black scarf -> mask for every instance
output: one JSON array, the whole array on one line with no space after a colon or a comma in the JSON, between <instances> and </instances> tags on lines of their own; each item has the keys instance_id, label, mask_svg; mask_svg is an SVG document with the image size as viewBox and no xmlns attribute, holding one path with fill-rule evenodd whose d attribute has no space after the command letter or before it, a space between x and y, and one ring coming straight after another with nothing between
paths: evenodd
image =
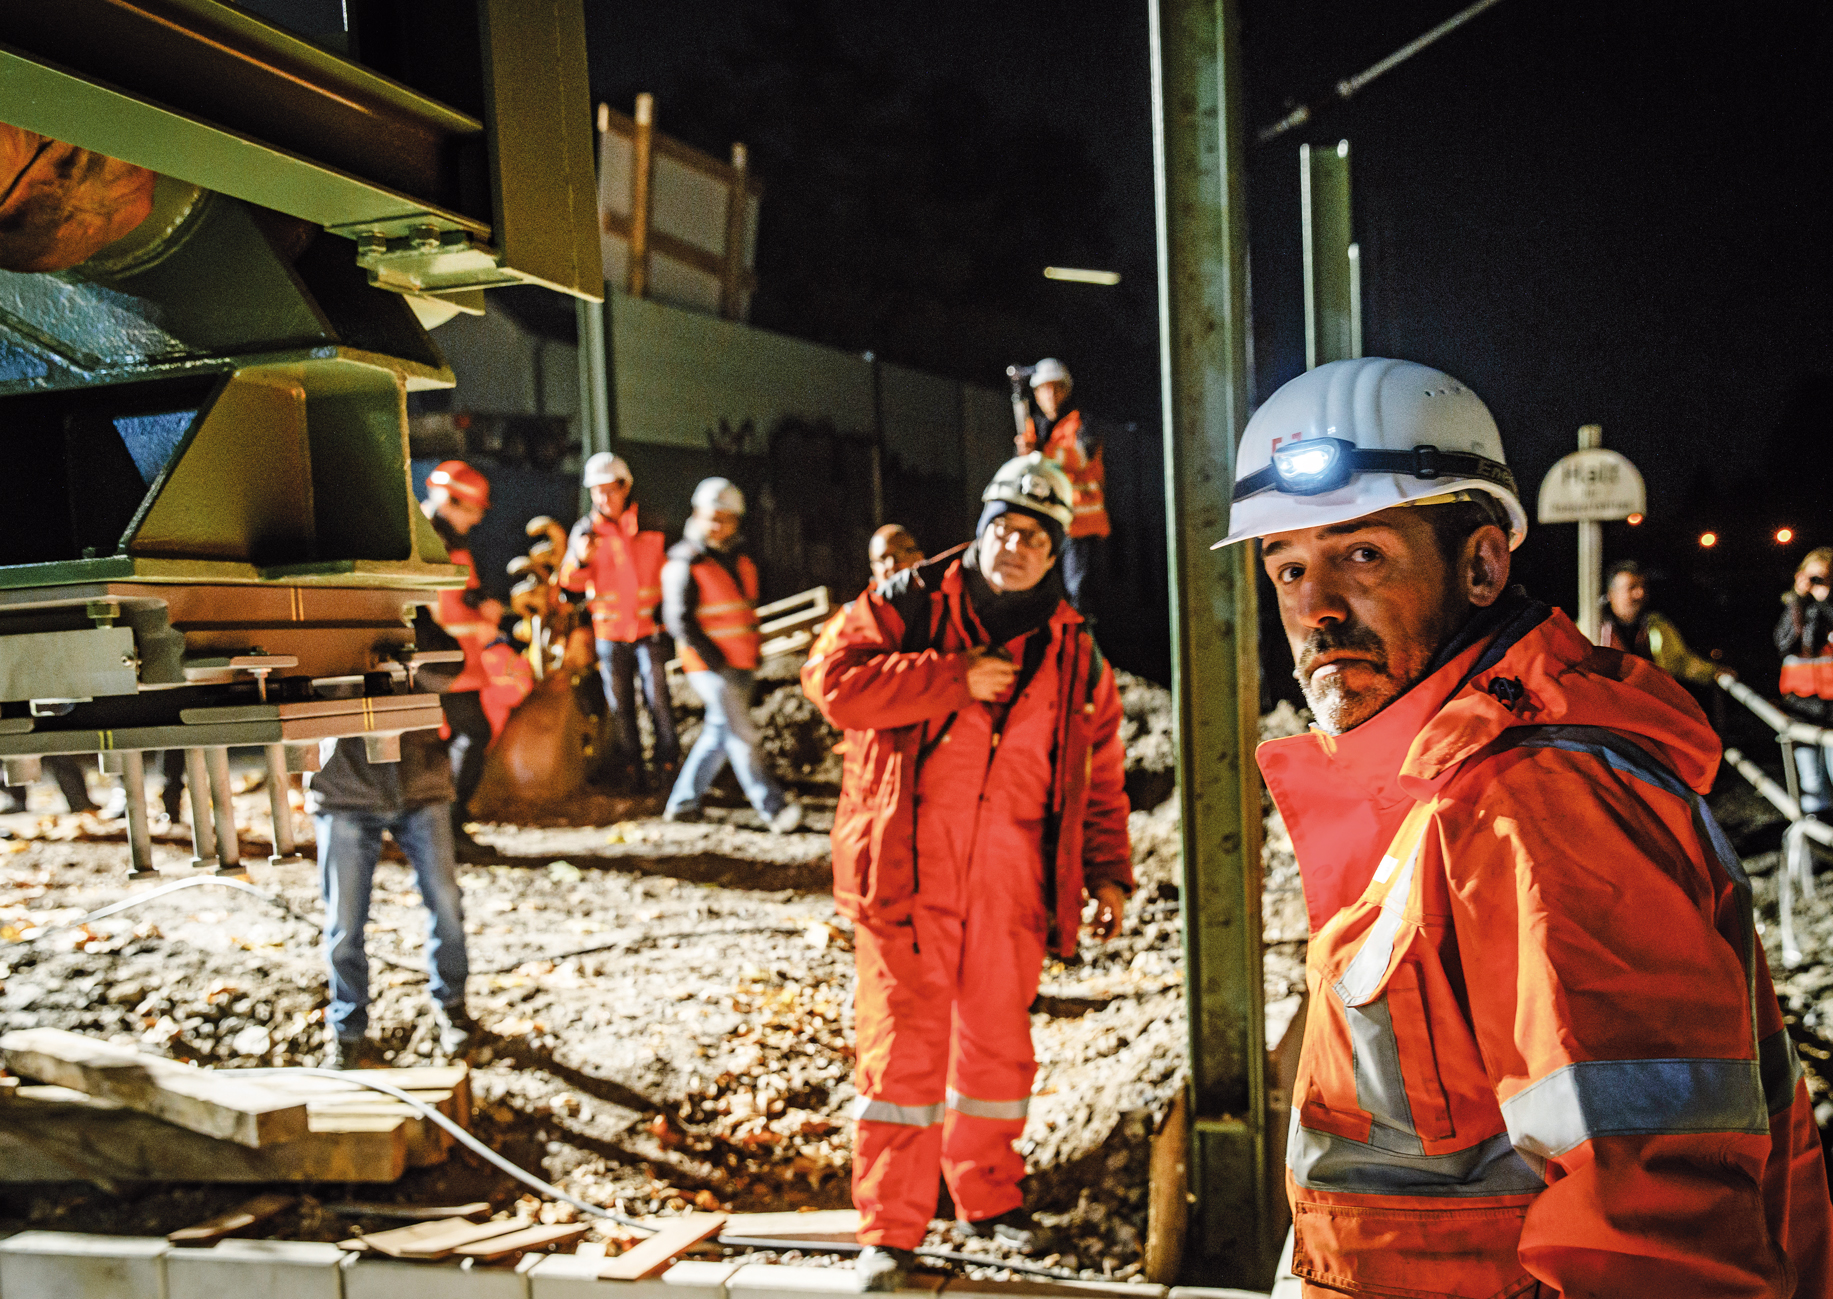
<instances>
[{"instance_id":1,"label":"black scarf","mask_svg":"<svg viewBox=\"0 0 1833 1299\"><path fill-rule=\"evenodd\" d=\"M996 592L978 571L978 544L970 544L962 559L963 574L970 608L988 634L990 645L1001 646L1047 624L1067 595L1062 581L1060 564L1054 564L1035 586L1023 592Z\"/></svg>"}]
</instances>

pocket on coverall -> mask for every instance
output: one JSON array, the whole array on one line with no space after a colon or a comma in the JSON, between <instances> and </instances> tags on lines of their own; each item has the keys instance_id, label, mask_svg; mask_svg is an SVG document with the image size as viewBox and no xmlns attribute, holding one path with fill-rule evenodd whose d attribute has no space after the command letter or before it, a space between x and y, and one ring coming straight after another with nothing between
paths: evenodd
<instances>
[{"instance_id":1,"label":"pocket on coverall","mask_svg":"<svg viewBox=\"0 0 1833 1299\"><path fill-rule=\"evenodd\" d=\"M1294 1272L1306 1280L1351 1294L1411 1299L1510 1299L1537 1294L1538 1284L1521 1266L1515 1253L1528 1205L1477 1208L1405 1209L1299 1200L1294 1206ZM1332 1270L1332 1260L1339 1267L1353 1265L1354 1275Z\"/></svg>"}]
</instances>

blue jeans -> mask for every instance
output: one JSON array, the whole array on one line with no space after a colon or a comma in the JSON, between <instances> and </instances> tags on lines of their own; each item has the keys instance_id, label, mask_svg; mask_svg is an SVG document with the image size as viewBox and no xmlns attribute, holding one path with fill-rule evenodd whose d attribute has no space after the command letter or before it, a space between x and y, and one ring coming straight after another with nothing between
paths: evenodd
<instances>
[{"instance_id":1,"label":"blue jeans","mask_svg":"<svg viewBox=\"0 0 1833 1299\"><path fill-rule=\"evenodd\" d=\"M642 752L636 713L635 678L640 675L655 734L654 762L661 769L672 768L680 757L665 669L670 653L663 643L664 632L639 641L622 642L599 639L595 643L607 702L614 720L614 747L621 760L641 764Z\"/></svg>"},{"instance_id":2,"label":"blue jeans","mask_svg":"<svg viewBox=\"0 0 1833 1299\"><path fill-rule=\"evenodd\" d=\"M1829 781L1830 753L1819 745L1797 744L1792 747L1797 770L1801 812L1805 815L1825 818L1833 801L1833 781Z\"/></svg>"},{"instance_id":3,"label":"blue jeans","mask_svg":"<svg viewBox=\"0 0 1833 1299\"><path fill-rule=\"evenodd\" d=\"M697 807L729 758L750 805L765 818L772 817L786 804L784 792L758 757L757 746L760 737L748 708L754 674L749 670L726 668L717 671L687 672L687 681L705 705L705 725L686 759L667 802L668 811Z\"/></svg>"},{"instance_id":4,"label":"blue jeans","mask_svg":"<svg viewBox=\"0 0 1833 1299\"><path fill-rule=\"evenodd\" d=\"M361 1037L368 1027L369 973L364 931L369 912L372 884L384 832L391 834L414 868L418 888L429 913L427 955L431 997L441 1005L462 1006L468 969L460 887L457 879L449 804L439 803L399 812L325 811L314 818L327 920L326 940L330 969L331 999L327 1019L340 1039Z\"/></svg>"}]
</instances>

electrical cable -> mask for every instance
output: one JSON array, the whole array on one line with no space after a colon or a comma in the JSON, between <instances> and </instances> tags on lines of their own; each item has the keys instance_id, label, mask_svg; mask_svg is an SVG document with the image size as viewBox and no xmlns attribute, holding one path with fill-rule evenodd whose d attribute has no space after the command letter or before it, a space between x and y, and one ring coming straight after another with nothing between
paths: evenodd
<instances>
[{"instance_id":1,"label":"electrical cable","mask_svg":"<svg viewBox=\"0 0 1833 1299\"><path fill-rule=\"evenodd\" d=\"M913 1251L919 1258L928 1258L987 1268L1008 1270L1060 1280L1080 1280L1080 1274L1070 1270L919 1246ZM728 1236L722 1234L715 1239L719 1245L738 1248L765 1249L780 1253L792 1250L809 1253L858 1254L868 1247L856 1243Z\"/></svg>"}]
</instances>

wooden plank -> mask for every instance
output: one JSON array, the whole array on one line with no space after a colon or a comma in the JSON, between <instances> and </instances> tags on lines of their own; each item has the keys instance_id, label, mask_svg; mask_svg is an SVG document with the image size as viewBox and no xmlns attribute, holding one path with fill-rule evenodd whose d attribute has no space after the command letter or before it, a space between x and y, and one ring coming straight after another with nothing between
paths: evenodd
<instances>
[{"instance_id":1,"label":"wooden plank","mask_svg":"<svg viewBox=\"0 0 1833 1299\"><path fill-rule=\"evenodd\" d=\"M231 1141L250 1148L261 1148L297 1139L308 1132L305 1104L253 1081L236 1079L232 1072L196 1068L57 1029L27 1029L0 1035L0 1054L12 1072L114 1101L201 1135Z\"/></svg>"},{"instance_id":2,"label":"wooden plank","mask_svg":"<svg viewBox=\"0 0 1833 1299\"><path fill-rule=\"evenodd\" d=\"M636 1281L658 1275L667 1268L677 1255L721 1231L727 1219L724 1214L688 1214L679 1218L666 1220L656 1233L622 1254L608 1261L598 1274L600 1280Z\"/></svg>"},{"instance_id":3,"label":"wooden plank","mask_svg":"<svg viewBox=\"0 0 1833 1299\"><path fill-rule=\"evenodd\" d=\"M380 1093L358 1092L321 1096L307 1102L311 1130L315 1132L377 1131L378 1121L389 1120L403 1123L409 1167L427 1167L444 1161L453 1139L449 1133L411 1107ZM416 1098L423 1099L449 1116L453 1102L452 1093L419 1093Z\"/></svg>"},{"instance_id":4,"label":"wooden plank","mask_svg":"<svg viewBox=\"0 0 1833 1299\"><path fill-rule=\"evenodd\" d=\"M259 1070L260 1082L278 1091L310 1097L344 1094L372 1097L379 1100L392 1099L359 1084L358 1079L383 1083L427 1100L423 1093L448 1092L452 1095L451 1109L439 1104L440 1111L468 1130L472 1112L470 1072L465 1064L343 1071L345 1076L335 1079L305 1074L289 1069Z\"/></svg>"},{"instance_id":5,"label":"wooden plank","mask_svg":"<svg viewBox=\"0 0 1833 1299\"><path fill-rule=\"evenodd\" d=\"M296 1203L296 1197L288 1194L269 1193L257 1196L235 1207L197 1224L168 1233L167 1240L180 1246L201 1246L213 1244L224 1237L272 1218Z\"/></svg>"},{"instance_id":6,"label":"wooden plank","mask_svg":"<svg viewBox=\"0 0 1833 1299\"><path fill-rule=\"evenodd\" d=\"M762 1239L771 1238L827 1242L855 1242L859 1219L858 1210L823 1210L808 1212L784 1212L733 1214L728 1216L721 1233L733 1237Z\"/></svg>"},{"instance_id":7,"label":"wooden plank","mask_svg":"<svg viewBox=\"0 0 1833 1299\"><path fill-rule=\"evenodd\" d=\"M515 1232L461 1245L452 1251L453 1256L486 1260L502 1258L509 1255L540 1250L577 1240L589 1230L589 1223L531 1225Z\"/></svg>"},{"instance_id":8,"label":"wooden plank","mask_svg":"<svg viewBox=\"0 0 1833 1299\"><path fill-rule=\"evenodd\" d=\"M1148 1184L1148 1224L1143 1268L1149 1280L1157 1284L1173 1284L1180 1274L1189 1226L1189 1204L1187 1166L1189 1139L1186 1092L1180 1088L1159 1132L1151 1139Z\"/></svg>"},{"instance_id":9,"label":"wooden plank","mask_svg":"<svg viewBox=\"0 0 1833 1299\"><path fill-rule=\"evenodd\" d=\"M514 1219L476 1223L458 1218L425 1222L362 1237L368 1247L395 1258L431 1259L442 1258L462 1246L519 1231L528 1225L525 1220Z\"/></svg>"},{"instance_id":10,"label":"wooden plank","mask_svg":"<svg viewBox=\"0 0 1833 1299\"><path fill-rule=\"evenodd\" d=\"M456 1205L435 1206L361 1201L349 1201L325 1205L326 1212L345 1217L379 1217L410 1221L463 1218L474 1219L488 1215L493 1209L489 1201L479 1201Z\"/></svg>"},{"instance_id":11,"label":"wooden plank","mask_svg":"<svg viewBox=\"0 0 1833 1299\"><path fill-rule=\"evenodd\" d=\"M22 1086L14 1102L0 1108L0 1185L87 1180L221 1183L330 1182L394 1182L407 1169L405 1124L382 1132L307 1134L297 1140L257 1150L199 1135L113 1102L55 1086Z\"/></svg>"}]
</instances>

